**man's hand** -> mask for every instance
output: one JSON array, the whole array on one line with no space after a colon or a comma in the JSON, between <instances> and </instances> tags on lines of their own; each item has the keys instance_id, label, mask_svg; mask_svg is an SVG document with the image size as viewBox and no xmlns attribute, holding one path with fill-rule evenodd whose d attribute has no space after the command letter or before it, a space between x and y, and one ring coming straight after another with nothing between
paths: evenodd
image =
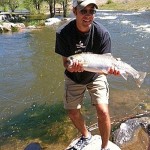
<instances>
[{"instance_id":1,"label":"man's hand","mask_svg":"<svg viewBox=\"0 0 150 150\"><path fill-rule=\"evenodd\" d=\"M83 72L84 71L83 66L81 63L81 61L80 63L77 59L76 61L72 61L74 62L70 65L72 66L68 66L67 69L69 72Z\"/></svg>"},{"instance_id":2,"label":"man's hand","mask_svg":"<svg viewBox=\"0 0 150 150\"><path fill-rule=\"evenodd\" d=\"M120 75L120 71L118 71L115 67L113 68L109 68L108 73L109 74Z\"/></svg>"}]
</instances>

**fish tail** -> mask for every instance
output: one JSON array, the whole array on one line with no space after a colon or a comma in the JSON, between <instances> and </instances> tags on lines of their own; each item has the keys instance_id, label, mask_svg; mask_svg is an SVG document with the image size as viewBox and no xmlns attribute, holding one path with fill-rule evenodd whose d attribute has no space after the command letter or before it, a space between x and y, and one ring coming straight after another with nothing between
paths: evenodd
<instances>
[{"instance_id":1,"label":"fish tail","mask_svg":"<svg viewBox=\"0 0 150 150\"><path fill-rule=\"evenodd\" d=\"M136 83L139 88L140 88L142 83L143 83L147 73L145 72L139 72L139 74L138 78L135 78Z\"/></svg>"}]
</instances>

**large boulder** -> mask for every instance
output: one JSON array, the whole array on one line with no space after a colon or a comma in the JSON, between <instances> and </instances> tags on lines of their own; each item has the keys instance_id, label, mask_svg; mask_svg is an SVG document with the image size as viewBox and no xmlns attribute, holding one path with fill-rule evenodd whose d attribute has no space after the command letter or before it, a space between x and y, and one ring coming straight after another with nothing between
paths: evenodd
<instances>
[{"instance_id":1,"label":"large boulder","mask_svg":"<svg viewBox=\"0 0 150 150\"><path fill-rule=\"evenodd\" d=\"M14 23L9 23L5 22L1 25L3 25L3 30L6 31L11 31L11 27L15 26L14 25Z\"/></svg>"},{"instance_id":2,"label":"large boulder","mask_svg":"<svg viewBox=\"0 0 150 150\"><path fill-rule=\"evenodd\" d=\"M139 147L139 149L149 150L148 148L150 145L149 137L150 131L150 118L148 117L140 117L142 118L137 118L129 119L126 121L120 124L120 127L116 130L115 130L113 134L114 142L115 143L120 146L122 150L127 148L131 149L135 149L135 148Z\"/></svg>"},{"instance_id":3,"label":"large boulder","mask_svg":"<svg viewBox=\"0 0 150 150\"><path fill-rule=\"evenodd\" d=\"M22 23L15 23L7 22L3 22L0 26L0 32L4 32L13 31L17 31L21 29L24 29L25 27L26 26Z\"/></svg>"},{"instance_id":4,"label":"large boulder","mask_svg":"<svg viewBox=\"0 0 150 150\"><path fill-rule=\"evenodd\" d=\"M4 32L3 31L3 27L4 26L0 25L0 33Z\"/></svg>"}]
</instances>

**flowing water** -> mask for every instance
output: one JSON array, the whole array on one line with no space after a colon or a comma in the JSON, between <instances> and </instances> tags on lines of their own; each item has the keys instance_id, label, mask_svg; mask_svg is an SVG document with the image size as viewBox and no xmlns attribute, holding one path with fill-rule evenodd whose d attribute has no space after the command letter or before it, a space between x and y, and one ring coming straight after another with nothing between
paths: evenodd
<instances>
[{"instance_id":1,"label":"flowing water","mask_svg":"<svg viewBox=\"0 0 150 150\"><path fill-rule=\"evenodd\" d=\"M25 119L28 110L33 111L41 105L46 105L50 108L57 105L62 102L63 96L63 69L61 57L54 53L55 43L55 36L56 26L49 27L46 27L40 30L31 31L25 30L18 33L9 33L0 35L0 132L0 137L1 139L7 136L13 138L13 132L17 132L19 138L23 135L16 123L24 124L23 120L18 118L21 113ZM110 111L112 120L118 118L124 117L132 114L143 113L150 110L150 11L136 12L103 11L98 11L95 19L103 24L110 32L112 40L112 52L114 56L119 57L124 61L133 66L136 70L148 72L144 82L140 88L137 87L132 77L129 77L128 81L126 81L121 77L108 76L110 87ZM88 125L90 125L96 122L95 107L91 107L89 102L90 98L88 94L86 94L84 103L85 103L84 111ZM58 111L62 109L63 105L55 109L53 113L57 113L57 117L62 115ZM51 118L51 114L48 110L48 114L45 114L47 118ZM4 126L9 125L9 132ZM56 150L61 150L57 146L55 146ZM47 107L42 107L43 112ZM26 139L31 136L26 135ZM43 118L41 121L46 122ZM57 118L54 119L59 122ZM37 113L41 110L37 110ZM35 115L35 111L33 116Z\"/></svg>"}]
</instances>

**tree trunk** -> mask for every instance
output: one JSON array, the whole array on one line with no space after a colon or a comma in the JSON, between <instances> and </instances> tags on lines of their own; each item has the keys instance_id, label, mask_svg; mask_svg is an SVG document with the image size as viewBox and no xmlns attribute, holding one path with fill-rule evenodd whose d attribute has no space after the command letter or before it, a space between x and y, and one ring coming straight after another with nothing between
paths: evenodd
<instances>
[{"instance_id":1,"label":"tree trunk","mask_svg":"<svg viewBox=\"0 0 150 150\"><path fill-rule=\"evenodd\" d=\"M38 3L37 6L38 13L40 14L40 3Z\"/></svg>"},{"instance_id":2,"label":"tree trunk","mask_svg":"<svg viewBox=\"0 0 150 150\"><path fill-rule=\"evenodd\" d=\"M53 10L52 0L50 0L49 3L50 16L51 19L54 15Z\"/></svg>"},{"instance_id":3,"label":"tree trunk","mask_svg":"<svg viewBox=\"0 0 150 150\"><path fill-rule=\"evenodd\" d=\"M67 15L67 7L68 3L67 0L65 0L65 3L63 0L63 17L66 17Z\"/></svg>"},{"instance_id":4,"label":"tree trunk","mask_svg":"<svg viewBox=\"0 0 150 150\"><path fill-rule=\"evenodd\" d=\"M56 0L54 0L54 17L56 12L55 8Z\"/></svg>"}]
</instances>

